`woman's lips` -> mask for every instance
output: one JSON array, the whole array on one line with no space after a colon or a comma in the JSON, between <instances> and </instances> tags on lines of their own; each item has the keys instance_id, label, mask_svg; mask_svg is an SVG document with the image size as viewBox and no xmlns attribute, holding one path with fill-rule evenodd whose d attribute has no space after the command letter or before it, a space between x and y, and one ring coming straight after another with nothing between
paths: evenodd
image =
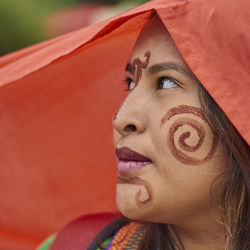
<instances>
[{"instance_id":1,"label":"woman's lips","mask_svg":"<svg viewBox=\"0 0 250 250\"><path fill-rule=\"evenodd\" d=\"M118 171L121 173L128 173L140 170L142 168L150 164L151 164L151 162L147 162L125 161L118 161Z\"/></svg>"},{"instance_id":2,"label":"woman's lips","mask_svg":"<svg viewBox=\"0 0 250 250\"><path fill-rule=\"evenodd\" d=\"M143 156L136 152L132 150L127 147L124 147L120 148L116 148L116 154L118 158L118 171L121 173L127 173L139 170L152 163L152 161L148 158L144 156Z\"/></svg>"}]
</instances>

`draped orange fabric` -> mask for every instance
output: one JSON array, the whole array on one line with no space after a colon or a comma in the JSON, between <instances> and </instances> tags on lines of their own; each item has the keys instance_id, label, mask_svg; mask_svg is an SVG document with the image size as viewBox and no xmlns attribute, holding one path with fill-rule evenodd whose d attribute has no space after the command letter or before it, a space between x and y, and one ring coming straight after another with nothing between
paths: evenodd
<instances>
[{"instance_id":1,"label":"draped orange fabric","mask_svg":"<svg viewBox=\"0 0 250 250\"><path fill-rule=\"evenodd\" d=\"M137 37L145 24L154 12L160 17L190 68L224 111L245 140L250 144L250 97L250 69L249 65L250 53L250 2L246 0L155 0L103 22L30 47L0 58L0 198L0 250L33 249L48 235L62 227L66 222L85 214L117 211L114 202L116 175L115 157L112 142L112 116L124 96L122 81L125 66Z\"/></svg>"}]
</instances>

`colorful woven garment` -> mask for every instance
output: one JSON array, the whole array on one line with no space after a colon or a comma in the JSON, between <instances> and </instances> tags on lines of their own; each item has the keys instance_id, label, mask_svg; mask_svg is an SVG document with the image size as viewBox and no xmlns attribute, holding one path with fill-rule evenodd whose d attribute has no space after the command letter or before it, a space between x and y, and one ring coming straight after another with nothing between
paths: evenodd
<instances>
[{"instance_id":1,"label":"colorful woven garment","mask_svg":"<svg viewBox=\"0 0 250 250\"><path fill-rule=\"evenodd\" d=\"M135 222L130 222L130 223L122 227L115 235L109 245L106 249L113 250L125 250L138 249L141 245L145 235L146 230L145 226L141 223Z\"/></svg>"}]
</instances>

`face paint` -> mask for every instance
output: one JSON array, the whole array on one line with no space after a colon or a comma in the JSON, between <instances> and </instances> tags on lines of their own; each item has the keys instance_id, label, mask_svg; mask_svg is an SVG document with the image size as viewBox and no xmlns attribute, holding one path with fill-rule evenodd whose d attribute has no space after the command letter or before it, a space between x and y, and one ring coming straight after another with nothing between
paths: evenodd
<instances>
[{"instance_id":1,"label":"face paint","mask_svg":"<svg viewBox=\"0 0 250 250\"><path fill-rule=\"evenodd\" d=\"M133 69L135 73L136 71L136 79L135 83L137 84L140 80L142 75L142 69L146 69L146 68L148 65L150 60L151 52L149 51L147 51L144 56L146 57L146 59L143 63L139 58L136 58L133 62Z\"/></svg>"},{"instance_id":2,"label":"face paint","mask_svg":"<svg viewBox=\"0 0 250 250\"><path fill-rule=\"evenodd\" d=\"M209 125L212 135L212 141L209 152L207 153L205 157L200 159L192 157L186 154L189 152L195 152L201 148L204 143L205 137L205 130L201 124L196 120L192 118L177 118L170 127L167 139L168 145L171 152L176 159L185 164L196 165L203 163L212 158L213 154L215 153L216 147L218 143L218 137L217 135L209 123L203 112L200 108L184 105L180 105L169 110L166 115L162 118L161 122L161 126L171 119L173 117L177 115L184 114L191 114L200 118ZM175 135L178 129L184 125L188 125L195 129L198 135L199 139L196 145L191 146L186 143L186 139L190 137L190 132L188 131L180 135L178 139L178 144L179 148L176 147L175 140Z\"/></svg>"},{"instance_id":3,"label":"face paint","mask_svg":"<svg viewBox=\"0 0 250 250\"><path fill-rule=\"evenodd\" d=\"M117 115L119 111L120 110L117 110L114 115L113 117L113 121L115 121L117 119Z\"/></svg>"},{"instance_id":4,"label":"face paint","mask_svg":"<svg viewBox=\"0 0 250 250\"><path fill-rule=\"evenodd\" d=\"M142 191L141 189L137 192L135 196L136 204L140 207L144 207L150 205L152 202L153 194L152 189L150 185L147 181L143 180L138 177L130 178L126 179L124 178L118 177L118 183L123 184L130 184L142 186L144 187L147 193L147 199L143 200L142 199Z\"/></svg>"}]
</instances>

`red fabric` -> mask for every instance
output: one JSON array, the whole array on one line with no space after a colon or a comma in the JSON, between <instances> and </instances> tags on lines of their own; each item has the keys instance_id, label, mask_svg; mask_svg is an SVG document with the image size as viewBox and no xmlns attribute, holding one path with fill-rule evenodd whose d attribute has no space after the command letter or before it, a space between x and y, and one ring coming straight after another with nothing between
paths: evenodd
<instances>
[{"instance_id":1,"label":"red fabric","mask_svg":"<svg viewBox=\"0 0 250 250\"><path fill-rule=\"evenodd\" d=\"M77 250L82 250L87 248L101 230L105 228L110 222L121 216L122 215L116 214L99 214L95 215L84 216L69 223L60 231L55 240L52 244L49 250L70 250L68 249Z\"/></svg>"},{"instance_id":2,"label":"red fabric","mask_svg":"<svg viewBox=\"0 0 250 250\"><path fill-rule=\"evenodd\" d=\"M248 31L250 23L250 2L247 0L236 1L232 0L223 1L219 0L206 1L208 0L194 0L190 1L179 1L175 6L163 8L157 11L162 20L169 31L182 55L192 71L213 97L227 115L231 121L244 138L250 145L250 131L249 127L250 119L250 85L249 81L250 77L250 69L249 65L250 57L250 34ZM170 10L174 7L174 11Z\"/></svg>"},{"instance_id":3,"label":"red fabric","mask_svg":"<svg viewBox=\"0 0 250 250\"><path fill-rule=\"evenodd\" d=\"M169 31L181 53L191 69L225 112L246 141L250 144L250 112L250 83L250 69L249 65L250 51L249 14L250 4L249 0L156 0L134 9L101 23L25 49L0 58L0 188L1 192L0 211L0 249L15 250L18 243L20 248L32 249L49 234L56 231L69 221L82 215L117 211L114 202L114 191L116 179L116 171L112 140L112 116L124 96L122 81L125 66L137 37L154 10L155 10Z\"/></svg>"}]
</instances>

